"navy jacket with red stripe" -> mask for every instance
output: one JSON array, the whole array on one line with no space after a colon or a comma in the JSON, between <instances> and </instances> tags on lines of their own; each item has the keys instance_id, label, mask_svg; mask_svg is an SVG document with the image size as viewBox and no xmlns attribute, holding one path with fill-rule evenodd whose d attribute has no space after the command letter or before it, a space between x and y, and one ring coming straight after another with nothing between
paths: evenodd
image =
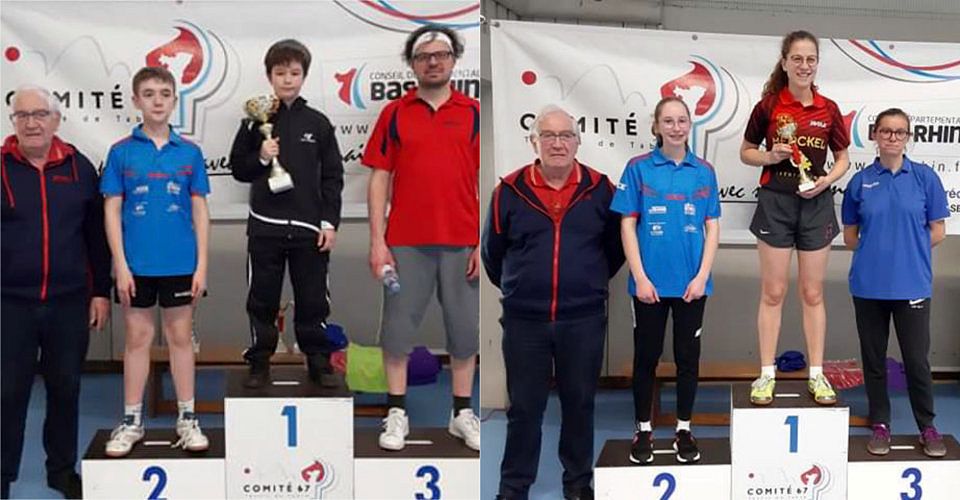
<instances>
[{"instance_id":1,"label":"navy jacket with red stripe","mask_svg":"<svg viewBox=\"0 0 960 500\"><path fill-rule=\"evenodd\" d=\"M483 233L481 254L488 277L502 291L503 316L546 321L567 320L606 313L609 280L623 264L624 256L620 236L620 215L608 209L615 189L606 176L582 164L575 167L581 169L581 179L567 208L558 221L554 220L526 182L525 169L534 168L532 164L519 169L502 179L494 191Z\"/></svg>"},{"instance_id":2,"label":"navy jacket with red stripe","mask_svg":"<svg viewBox=\"0 0 960 500\"><path fill-rule=\"evenodd\" d=\"M2 146L2 216L0 247L2 251L2 283L0 287L3 296L45 301L60 296L84 292L94 296L108 297L111 285L110 269L111 261L104 228L103 213L103 200L98 190L98 176L95 168L87 158L71 146L55 138L48 161L42 172L29 163L20 153L15 136L9 136Z\"/></svg>"}]
</instances>

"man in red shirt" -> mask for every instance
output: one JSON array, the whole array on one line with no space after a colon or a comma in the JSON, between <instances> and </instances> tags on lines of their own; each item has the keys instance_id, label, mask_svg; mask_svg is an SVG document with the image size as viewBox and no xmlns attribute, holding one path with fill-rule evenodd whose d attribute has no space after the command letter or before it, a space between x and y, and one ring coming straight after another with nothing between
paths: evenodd
<instances>
[{"instance_id":1,"label":"man in red shirt","mask_svg":"<svg viewBox=\"0 0 960 500\"><path fill-rule=\"evenodd\" d=\"M402 450L410 425L405 411L407 356L411 352L424 311L435 289L443 312L452 372L453 406L448 431L474 449L479 449L479 421L471 408L471 396L479 339L479 255L477 251L479 228L478 172L479 168L479 103L450 87L451 74L457 59L463 55L463 45L455 30L430 24L409 34L403 56L416 75L419 86L383 109L364 152L363 164L372 168L368 189L368 206L370 226L370 267L375 278L387 282L394 271L402 284L399 291L385 289L382 312L381 341L388 384L388 413L379 442L383 449ZM389 220L385 216L389 196Z\"/></svg>"}]
</instances>

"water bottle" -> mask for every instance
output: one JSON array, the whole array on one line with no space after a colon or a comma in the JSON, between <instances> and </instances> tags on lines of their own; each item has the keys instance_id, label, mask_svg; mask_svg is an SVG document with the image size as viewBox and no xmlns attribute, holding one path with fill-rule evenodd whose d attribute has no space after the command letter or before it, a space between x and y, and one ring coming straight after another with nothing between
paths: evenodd
<instances>
[{"instance_id":1,"label":"water bottle","mask_svg":"<svg viewBox=\"0 0 960 500\"><path fill-rule=\"evenodd\" d=\"M388 294L392 295L398 293L400 290L400 286L399 277L395 269L390 264L385 264L381 270L381 282L386 289Z\"/></svg>"}]
</instances>

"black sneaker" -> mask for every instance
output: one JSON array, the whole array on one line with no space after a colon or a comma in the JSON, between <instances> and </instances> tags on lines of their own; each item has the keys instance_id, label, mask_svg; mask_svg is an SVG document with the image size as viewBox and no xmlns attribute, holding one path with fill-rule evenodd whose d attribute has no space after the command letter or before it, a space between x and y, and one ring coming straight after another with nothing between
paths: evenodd
<instances>
[{"instance_id":1,"label":"black sneaker","mask_svg":"<svg viewBox=\"0 0 960 500\"><path fill-rule=\"evenodd\" d=\"M563 493L564 497L564 500L594 500L594 491L589 485L577 488L570 488L564 487Z\"/></svg>"},{"instance_id":2,"label":"black sneaker","mask_svg":"<svg viewBox=\"0 0 960 500\"><path fill-rule=\"evenodd\" d=\"M676 452L676 460L681 463L694 463L700 460L700 452L696 444L696 440L692 435L690 431L684 430L676 431L673 447Z\"/></svg>"},{"instance_id":3,"label":"black sneaker","mask_svg":"<svg viewBox=\"0 0 960 500\"><path fill-rule=\"evenodd\" d=\"M80 477L74 470L69 472L48 476L47 483L49 487L61 493L66 499L78 499L82 498L82 482Z\"/></svg>"},{"instance_id":4,"label":"black sneaker","mask_svg":"<svg viewBox=\"0 0 960 500\"><path fill-rule=\"evenodd\" d=\"M632 463L639 464L650 464L654 461L652 431L640 431L638 427L635 431L631 448L629 459Z\"/></svg>"},{"instance_id":5,"label":"black sneaker","mask_svg":"<svg viewBox=\"0 0 960 500\"><path fill-rule=\"evenodd\" d=\"M307 356L307 365L309 378L315 383L327 388L334 388L343 385L343 376L335 372L330 361L330 354L315 354Z\"/></svg>"},{"instance_id":6,"label":"black sneaker","mask_svg":"<svg viewBox=\"0 0 960 500\"><path fill-rule=\"evenodd\" d=\"M252 389L260 389L270 384L270 368L269 363L251 363L248 376L244 383L244 387Z\"/></svg>"}]
</instances>

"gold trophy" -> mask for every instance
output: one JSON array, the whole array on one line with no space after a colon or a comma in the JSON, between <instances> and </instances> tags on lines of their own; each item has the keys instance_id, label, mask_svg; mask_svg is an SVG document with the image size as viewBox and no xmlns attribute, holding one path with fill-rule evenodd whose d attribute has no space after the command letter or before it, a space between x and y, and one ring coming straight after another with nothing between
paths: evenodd
<instances>
[{"instance_id":1,"label":"gold trophy","mask_svg":"<svg viewBox=\"0 0 960 500\"><path fill-rule=\"evenodd\" d=\"M783 143L791 146L792 152L790 159L791 164L799 170L799 180L798 191L803 192L810 191L816 187L814 179L810 176L811 162L802 151L798 147L795 135L798 126L792 115L788 114L779 114L777 117L777 127L778 143Z\"/></svg>"},{"instance_id":2,"label":"gold trophy","mask_svg":"<svg viewBox=\"0 0 960 500\"><path fill-rule=\"evenodd\" d=\"M276 112L280 103L279 99L273 95L262 95L248 99L245 103L244 109L249 118L261 123L259 130L265 138L271 138L273 126L269 121L270 116ZM284 192L293 188L292 177L281 165L275 156L271 161L272 166L268 181L269 188L274 194Z\"/></svg>"}]
</instances>

